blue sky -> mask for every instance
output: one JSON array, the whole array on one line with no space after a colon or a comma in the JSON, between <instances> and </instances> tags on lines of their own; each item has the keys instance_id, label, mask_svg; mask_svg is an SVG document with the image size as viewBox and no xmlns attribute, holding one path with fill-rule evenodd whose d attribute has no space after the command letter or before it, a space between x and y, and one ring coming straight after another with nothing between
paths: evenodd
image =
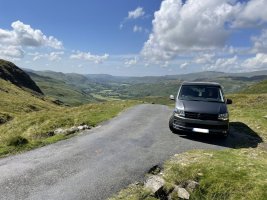
<instances>
[{"instance_id":1,"label":"blue sky","mask_svg":"<svg viewBox=\"0 0 267 200\"><path fill-rule=\"evenodd\" d=\"M189 0L185 1L177 0L114 0L110 1L96 0L71 0L67 1L59 0L55 1L49 0L0 0L1 9L0 16L0 57L12 61L21 67L37 70L51 70L55 71L96 74L100 73L129 76L156 75L187 73L206 70L239 72L261 70L267 69L267 40L267 0L252 0L248 1L226 0L215 1L211 0Z\"/></svg>"}]
</instances>

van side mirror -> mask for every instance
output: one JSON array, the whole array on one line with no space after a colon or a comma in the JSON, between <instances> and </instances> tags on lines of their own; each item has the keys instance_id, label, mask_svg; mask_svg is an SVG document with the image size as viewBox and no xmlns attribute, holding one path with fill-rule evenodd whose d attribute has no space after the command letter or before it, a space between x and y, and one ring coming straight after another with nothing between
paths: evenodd
<instances>
[{"instance_id":1,"label":"van side mirror","mask_svg":"<svg viewBox=\"0 0 267 200\"><path fill-rule=\"evenodd\" d=\"M175 100L175 99L174 95L170 95L169 99L170 97L170 100Z\"/></svg>"},{"instance_id":2,"label":"van side mirror","mask_svg":"<svg viewBox=\"0 0 267 200\"><path fill-rule=\"evenodd\" d=\"M232 100L230 99L226 99L226 104L232 104Z\"/></svg>"}]
</instances>

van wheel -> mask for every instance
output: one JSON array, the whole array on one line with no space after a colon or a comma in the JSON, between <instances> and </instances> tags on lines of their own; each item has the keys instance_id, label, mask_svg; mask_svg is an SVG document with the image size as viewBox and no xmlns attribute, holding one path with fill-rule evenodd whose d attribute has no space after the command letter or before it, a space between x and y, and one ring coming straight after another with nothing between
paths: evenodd
<instances>
[{"instance_id":1,"label":"van wheel","mask_svg":"<svg viewBox=\"0 0 267 200\"><path fill-rule=\"evenodd\" d=\"M175 133L178 132L174 129L173 125L174 119L173 115L172 115L169 120L169 130L170 128L171 132Z\"/></svg>"}]
</instances>

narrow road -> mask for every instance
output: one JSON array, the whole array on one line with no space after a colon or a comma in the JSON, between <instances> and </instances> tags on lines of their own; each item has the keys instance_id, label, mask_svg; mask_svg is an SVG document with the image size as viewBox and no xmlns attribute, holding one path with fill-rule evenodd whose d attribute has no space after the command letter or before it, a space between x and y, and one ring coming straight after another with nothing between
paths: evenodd
<instances>
[{"instance_id":1,"label":"narrow road","mask_svg":"<svg viewBox=\"0 0 267 200\"><path fill-rule=\"evenodd\" d=\"M172 110L166 106L143 104L129 109L117 117L103 124L101 127L86 131L80 135L67 140L18 155L0 159L0 199L23 199L46 200L50 199L61 200L77 200L81 199L102 200L107 198L129 184L138 181L142 181L145 173L153 166L161 163L172 155L178 153L193 149L220 149L228 145L210 143L179 136L171 133L168 128L168 120L171 114Z\"/></svg>"}]
</instances>

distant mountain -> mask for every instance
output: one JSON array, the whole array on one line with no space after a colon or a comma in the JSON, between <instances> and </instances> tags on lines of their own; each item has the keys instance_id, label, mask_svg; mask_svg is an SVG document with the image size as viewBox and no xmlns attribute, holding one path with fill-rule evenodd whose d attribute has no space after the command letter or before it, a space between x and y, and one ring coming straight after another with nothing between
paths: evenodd
<instances>
[{"instance_id":1,"label":"distant mountain","mask_svg":"<svg viewBox=\"0 0 267 200\"><path fill-rule=\"evenodd\" d=\"M251 77L256 76L267 75L267 70L262 70L260 71L245 72L243 73L228 73L227 76L232 76L247 77Z\"/></svg>"},{"instance_id":2,"label":"distant mountain","mask_svg":"<svg viewBox=\"0 0 267 200\"><path fill-rule=\"evenodd\" d=\"M41 90L35 83L28 74L11 62L1 59L0 60L0 78L4 80L8 81L15 85L19 87L39 94L43 94L43 92Z\"/></svg>"},{"instance_id":3,"label":"distant mountain","mask_svg":"<svg viewBox=\"0 0 267 200\"><path fill-rule=\"evenodd\" d=\"M236 77L245 78L258 77L260 81L266 77L260 77L263 76L267 76L267 70L262 70L264 71L259 71L240 73L228 73L212 71L197 72L193 73L175 75L155 76L134 77L120 76L114 76L106 74L88 74L83 76L85 76L89 79L99 83L107 82L128 83L132 84L133 83L154 83L158 82L174 80L177 81L188 81L203 80L214 79L220 77L232 77L233 80L235 76Z\"/></svg>"},{"instance_id":4,"label":"distant mountain","mask_svg":"<svg viewBox=\"0 0 267 200\"><path fill-rule=\"evenodd\" d=\"M267 79L267 70L265 71L244 73L229 73L210 71L177 75L155 76L135 77L115 76L104 74L88 74L84 75L72 73L65 74L60 72L46 71L32 71L31 69L28 73L43 91L46 95L51 96L71 105L76 105L88 102L116 99L133 99L151 96L162 96L166 97L172 94L176 94L180 83L184 81L208 81L217 82L223 85L226 93L236 93L254 84Z\"/></svg>"}]
</instances>

